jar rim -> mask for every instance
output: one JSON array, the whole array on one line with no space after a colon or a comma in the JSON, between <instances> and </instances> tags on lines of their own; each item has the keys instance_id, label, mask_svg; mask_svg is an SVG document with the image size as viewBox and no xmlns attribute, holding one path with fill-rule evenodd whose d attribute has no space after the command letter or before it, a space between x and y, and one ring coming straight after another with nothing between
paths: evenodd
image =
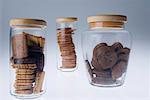
<instances>
[{"instance_id":1,"label":"jar rim","mask_svg":"<svg viewBox=\"0 0 150 100\"><path fill-rule=\"evenodd\" d=\"M29 26L33 27L37 27L42 28L47 26L47 22L45 20L39 19L23 18L14 18L16 19L11 19L9 23L9 24L11 27L16 26L16 27L19 26L24 26L31 27Z\"/></svg>"},{"instance_id":2,"label":"jar rim","mask_svg":"<svg viewBox=\"0 0 150 100\"><path fill-rule=\"evenodd\" d=\"M126 23L127 21L127 16L123 15L111 14L99 14L101 15L89 16L87 19L88 24L89 23L96 22L122 22Z\"/></svg>"},{"instance_id":3,"label":"jar rim","mask_svg":"<svg viewBox=\"0 0 150 100\"><path fill-rule=\"evenodd\" d=\"M72 22L74 22L78 20L78 18L76 17L60 17L56 19L56 22L59 23Z\"/></svg>"}]
</instances>

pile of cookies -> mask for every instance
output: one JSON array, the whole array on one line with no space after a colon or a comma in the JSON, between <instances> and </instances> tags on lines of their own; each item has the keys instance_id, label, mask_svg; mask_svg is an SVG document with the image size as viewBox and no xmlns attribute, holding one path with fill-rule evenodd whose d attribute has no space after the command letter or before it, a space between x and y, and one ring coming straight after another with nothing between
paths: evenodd
<instances>
[{"instance_id":1,"label":"pile of cookies","mask_svg":"<svg viewBox=\"0 0 150 100\"><path fill-rule=\"evenodd\" d=\"M59 47L61 54L62 60L62 64L61 68L72 68L76 67L76 57L75 46L73 42L72 35L74 31L72 28L60 28L62 29L57 29L57 38Z\"/></svg>"},{"instance_id":2,"label":"pile of cookies","mask_svg":"<svg viewBox=\"0 0 150 100\"><path fill-rule=\"evenodd\" d=\"M96 46L93 51L93 55L91 63L92 66L91 67L88 61L86 61L87 63L88 70L92 78L92 80L94 83L103 84L112 84L126 72L128 61L130 50L129 48L123 47L123 45L119 42L117 42L110 46L105 43L100 43L97 45Z\"/></svg>"},{"instance_id":3,"label":"pile of cookies","mask_svg":"<svg viewBox=\"0 0 150 100\"><path fill-rule=\"evenodd\" d=\"M44 48L45 40L43 37L37 36L32 35L28 33L22 32L23 33L15 34L12 38L12 51L11 64L13 69L15 69L16 73L16 78L14 83L15 93L20 94L27 94L38 93L42 92L42 88L45 72L43 71L44 65Z\"/></svg>"}]
</instances>

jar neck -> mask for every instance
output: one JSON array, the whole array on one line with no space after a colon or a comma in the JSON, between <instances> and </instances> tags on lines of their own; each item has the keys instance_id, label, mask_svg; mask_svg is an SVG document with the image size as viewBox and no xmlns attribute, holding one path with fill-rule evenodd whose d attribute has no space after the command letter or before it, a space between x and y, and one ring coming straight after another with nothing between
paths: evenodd
<instances>
[{"instance_id":1,"label":"jar neck","mask_svg":"<svg viewBox=\"0 0 150 100\"><path fill-rule=\"evenodd\" d=\"M122 22L92 22L90 23L89 24L89 28L92 29L124 29L124 23Z\"/></svg>"},{"instance_id":2,"label":"jar neck","mask_svg":"<svg viewBox=\"0 0 150 100\"><path fill-rule=\"evenodd\" d=\"M69 28L76 29L76 27L75 23L71 22L68 22L64 23L57 23L57 28L64 29L65 28Z\"/></svg>"}]
</instances>

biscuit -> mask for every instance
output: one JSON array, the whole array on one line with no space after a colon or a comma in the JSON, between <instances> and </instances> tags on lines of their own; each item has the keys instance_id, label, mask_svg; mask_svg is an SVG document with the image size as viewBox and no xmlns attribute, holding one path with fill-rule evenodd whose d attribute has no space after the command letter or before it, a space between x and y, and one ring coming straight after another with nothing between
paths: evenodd
<instances>
[{"instance_id":1,"label":"biscuit","mask_svg":"<svg viewBox=\"0 0 150 100\"><path fill-rule=\"evenodd\" d=\"M120 51L123 47L123 45L119 42L114 43L111 47L111 49L112 49L117 53L121 52Z\"/></svg>"},{"instance_id":2,"label":"biscuit","mask_svg":"<svg viewBox=\"0 0 150 100\"><path fill-rule=\"evenodd\" d=\"M119 55L118 55L120 60L128 61L129 57L130 49L128 48L123 48L122 50L121 48Z\"/></svg>"},{"instance_id":3,"label":"biscuit","mask_svg":"<svg viewBox=\"0 0 150 100\"><path fill-rule=\"evenodd\" d=\"M17 59L13 59L13 63L16 64L35 64L35 58L27 57L29 58L23 58Z\"/></svg>"},{"instance_id":4,"label":"biscuit","mask_svg":"<svg viewBox=\"0 0 150 100\"><path fill-rule=\"evenodd\" d=\"M13 57L16 58L23 58L28 56L28 49L27 45L26 34L24 32L21 34L17 34L12 37L12 45Z\"/></svg>"},{"instance_id":5,"label":"biscuit","mask_svg":"<svg viewBox=\"0 0 150 100\"><path fill-rule=\"evenodd\" d=\"M99 65L97 66L93 66L97 69L107 69L113 67L113 66L116 62L118 58L117 59L117 55L110 47L106 46L101 46L101 47L97 49L94 51L92 52L96 52L92 54L94 54L93 57L93 61L94 59L96 64L97 63L96 65Z\"/></svg>"},{"instance_id":6,"label":"biscuit","mask_svg":"<svg viewBox=\"0 0 150 100\"><path fill-rule=\"evenodd\" d=\"M29 69L33 69L37 68L36 64L13 64L12 67L14 68L16 68L27 69L25 68Z\"/></svg>"},{"instance_id":7,"label":"biscuit","mask_svg":"<svg viewBox=\"0 0 150 100\"><path fill-rule=\"evenodd\" d=\"M20 94L32 94L33 93L33 89L26 89L24 90L15 90L15 93Z\"/></svg>"},{"instance_id":8,"label":"biscuit","mask_svg":"<svg viewBox=\"0 0 150 100\"><path fill-rule=\"evenodd\" d=\"M121 61L117 63L112 69L112 79L115 80L120 77L121 77L124 72L126 71L127 67L127 63L125 61Z\"/></svg>"},{"instance_id":9,"label":"biscuit","mask_svg":"<svg viewBox=\"0 0 150 100\"><path fill-rule=\"evenodd\" d=\"M31 89L33 88L33 85L18 85L14 84L14 88L17 90L20 90Z\"/></svg>"},{"instance_id":10,"label":"biscuit","mask_svg":"<svg viewBox=\"0 0 150 100\"><path fill-rule=\"evenodd\" d=\"M35 73L35 70L33 69L17 69L16 71L16 75L17 74L21 75L24 74L22 75L27 74L25 75L30 74L28 75L33 74Z\"/></svg>"},{"instance_id":11,"label":"biscuit","mask_svg":"<svg viewBox=\"0 0 150 100\"><path fill-rule=\"evenodd\" d=\"M108 70L97 70L93 69L92 72L94 74L96 74L96 77L107 78L111 78L111 70L110 69Z\"/></svg>"},{"instance_id":12,"label":"biscuit","mask_svg":"<svg viewBox=\"0 0 150 100\"><path fill-rule=\"evenodd\" d=\"M35 85L33 89L34 93L40 93L42 91L43 81L44 83L45 72L44 71L42 72L38 72L36 75Z\"/></svg>"},{"instance_id":13,"label":"biscuit","mask_svg":"<svg viewBox=\"0 0 150 100\"><path fill-rule=\"evenodd\" d=\"M18 86L28 86L32 85L32 82L23 82L25 83L21 82L16 82L15 85Z\"/></svg>"},{"instance_id":14,"label":"biscuit","mask_svg":"<svg viewBox=\"0 0 150 100\"><path fill-rule=\"evenodd\" d=\"M27 75L26 74L24 75L17 74L16 77L16 79L34 79L35 78L35 74Z\"/></svg>"},{"instance_id":15,"label":"biscuit","mask_svg":"<svg viewBox=\"0 0 150 100\"><path fill-rule=\"evenodd\" d=\"M36 80L30 79L18 79L14 82L19 83L32 83Z\"/></svg>"},{"instance_id":16,"label":"biscuit","mask_svg":"<svg viewBox=\"0 0 150 100\"><path fill-rule=\"evenodd\" d=\"M114 83L115 81L110 78L97 77L92 77L92 82L96 84L100 84L109 85Z\"/></svg>"}]
</instances>

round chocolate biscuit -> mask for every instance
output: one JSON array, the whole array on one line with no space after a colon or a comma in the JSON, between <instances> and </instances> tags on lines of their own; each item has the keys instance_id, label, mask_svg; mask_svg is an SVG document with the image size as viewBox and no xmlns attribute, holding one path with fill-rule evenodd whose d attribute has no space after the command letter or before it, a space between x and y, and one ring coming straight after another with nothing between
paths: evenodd
<instances>
[{"instance_id":1,"label":"round chocolate biscuit","mask_svg":"<svg viewBox=\"0 0 150 100\"><path fill-rule=\"evenodd\" d=\"M119 55L118 53L119 60L123 60L128 62L130 50L129 48L123 48L122 50L121 48Z\"/></svg>"},{"instance_id":2,"label":"round chocolate biscuit","mask_svg":"<svg viewBox=\"0 0 150 100\"><path fill-rule=\"evenodd\" d=\"M107 46L107 44L105 43L100 43L98 44L97 44L93 50L93 54L93 56L95 52L94 51L95 51L99 48L103 46Z\"/></svg>"},{"instance_id":3,"label":"round chocolate biscuit","mask_svg":"<svg viewBox=\"0 0 150 100\"><path fill-rule=\"evenodd\" d=\"M97 64L95 64L99 66L93 66L97 69L105 69L112 68L112 67L116 62L118 58L117 55L110 47L106 46L103 46L99 48L94 51L95 53L95 55L93 55L93 58Z\"/></svg>"},{"instance_id":4,"label":"round chocolate biscuit","mask_svg":"<svg viewBox=\"0 0 150 100\"><path fill-rule=\"evenodd\" d=\"M121 48L120 54L129 54L130 53L130 49L128 48L123 48L122 50Z\"/></svg>"},{"instance_id":5,"label":"round chocolate biscuit","mask_svg":"<svg viewBox=\"0 0 150 100\"><path fill-rule=\"evenodd\" d=\"M117 53L121 52L120 51L123 47L123 45L119 42L114 43L111 47L111 49L112 49Z\"/></svg>"},{"instance_id":6,"label":"round chocolate biscuit","mask_svg":"<svg viewBox=\"0 0 150 100\"><path fill-rule=\"evenodd\" d=\"M99 70L93 69L92 72L94 75L95 73L97 77L106 78L111 78L111 70Z\"/></svg>"},{"instance_id":7,"label":"round chocolate biscuit","mask_svg":"<svg viewBox=\"0 0 150 100\"><path fill-rule=\"evenodd\" d=\"M127 63L124 61L119 61L112 69L112 79L115 80L120 77L121 77L124 72L126 71L127 67Z\"/></svg>"},{"instance_id":8,"label":"round chocolate biscuit","mask_svg":"<svg viewBox=\"0 0 150 100\"><path fill-rule=\"evenodd\" d=\"M112 84L116 81L112 80L112 78L108 78L98 77L92 77L91 82L92 80L92 84L102 84L107 85Z\"/></svg>"}]
</instances>

